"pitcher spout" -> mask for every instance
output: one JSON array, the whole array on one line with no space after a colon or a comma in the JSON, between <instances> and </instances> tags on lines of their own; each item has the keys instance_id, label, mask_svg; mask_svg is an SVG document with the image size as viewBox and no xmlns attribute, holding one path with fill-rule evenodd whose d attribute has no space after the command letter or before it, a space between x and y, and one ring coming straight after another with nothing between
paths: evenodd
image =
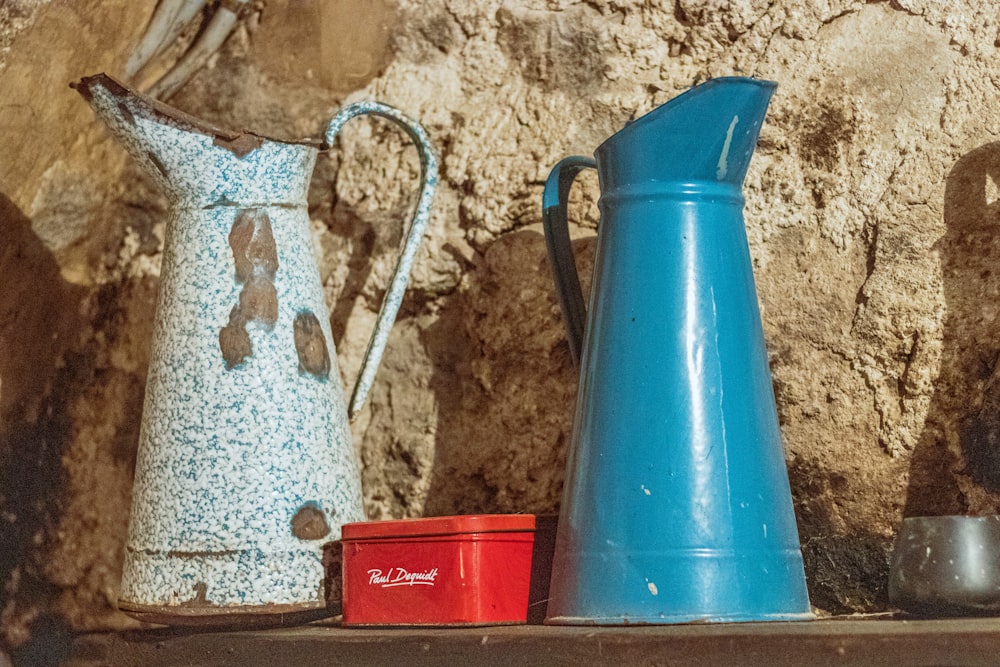
<instances>
[{"instance_id":1,"label":"pitcher spout","mask_svg":"<svg viewBox=\"0 0 1000 667\"><path fill-rule=\"evenodd\" d=\"M623 184L636 184L649 181L684 183L716 183L738 187L742 186L769 102L777 84L770 81L741 77L724 77L710 80L669 101L628 125L601 145L595 153L601 166L602 188L611 189Z\"/></svg>"},{"instance_id":2,"label":"pitcher spout","mask_svg":"<svg viewBox=\"0 0 1000 667\"><path fill-rule=\"evenodd\" d=\"M70 85L81 94L127 151L159 184L176 207L303 205L316 156L321 145L314 142L281 142L246 131L232 132L215 127L132 90L104 73L86 77Z\"/></svg>"}]
</instances>

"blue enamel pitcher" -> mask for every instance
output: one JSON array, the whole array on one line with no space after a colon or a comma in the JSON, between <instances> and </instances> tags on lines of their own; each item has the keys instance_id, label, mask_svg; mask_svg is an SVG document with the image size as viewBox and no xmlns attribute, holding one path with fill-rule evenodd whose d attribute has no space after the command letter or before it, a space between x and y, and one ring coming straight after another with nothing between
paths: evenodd
<instances>
[{"instance_id":1,"label":"blue enamel pitcher","mask_svg":"<svg viewBox=\"0 0 1000 667\"><path fill-rule=\"evenodd\" d=\"M558 529L546 624L647 624L808 619L811 615L743 217L742 185L775 83L735 77L707 81L629 124L596 149L595 158L569 157L555 165L544 188L543 213L548 249L573 355L582 370ZM585 308L570 245L566 216L567 196L576 173L589 166L598 169L600 221L589 306Z\"/></svg>"}]
</instances>

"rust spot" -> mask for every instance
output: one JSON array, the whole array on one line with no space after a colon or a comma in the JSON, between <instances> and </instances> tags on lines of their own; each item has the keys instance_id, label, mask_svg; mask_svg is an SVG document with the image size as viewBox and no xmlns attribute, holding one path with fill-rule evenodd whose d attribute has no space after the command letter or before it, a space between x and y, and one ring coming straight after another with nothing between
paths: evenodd
<instances>
[{"instance_id":1,"label":"rust spot","mask_svg":"<svg viewBox=\"0 0 1000 667\"><path fill-rule=\"evenodd\" d=\"M227 370L231 370L245 361L252 353L252 344L245 327L246 322L241 313L239 307L234 307L230 315L229 324L221 329L219 336L220 347Z\"/></svg>"},{"instance_id":2,"label":"rust spot","mask_svg":"<svg viewBox=\"0 0 1000 667\"><path fill-rule=\"evenodd\" d=\"M113 96L118 97L124 96L130 93L128 89L112 78L103 73L84 77L78 81L68 85L73 89L76 90L89 102L93 97L92 85L97 84L103 85Z\"/></svg>"},{"instance_id":3,"label":"rust spot","mask_svg":"<svg viewBox=\"0 0 1000 667\"><path fill-rule=\"evenodd\" d=\"M277 292L273 283L268 279L255 277L245 285L240 295L240 302L238 309L246 321L256 321L266 325L269 329L273 327L277 320L278 314L278 307Z\"/></svg>"},{"instance_id":4,"label":"rust spot","mask_svg":"<svg viewBox=\"0 0 1000 667\"><path fill-rule=\"evenodd\" d=\"M298 314L294 322L294 342L299 360L299 369L322 379L327 379L330 369L330 359L322 329L318 319L311 311L304 311Z\"/></svg>"},{"instance_id":5,"label":"rust spot","mask_svg":"<svg viewBox=\"0 0 1000 667\"><path fill-rule=\"evenodd\" d=\"M208 210L212 208L219 207L233 207L238 205L238 203L232 200L228 199L228 196L222 195L221 197L211 204L202 207L203 210Z\"/></svg>"},{"instance_id":6,"label":"rust spot","mask_svg":"<svg viewBox=\"0 0 1000 667\"><path fill-rule=\"evenodd\" d=\"M269 218L265 212L255 209L244 209L237 214L228 237L234 260L236 282L243 285L238 304L231 312L228 324L219 331L220 347L227 369L231 370L245 361L252 353L252 346L246 326L250 321L262 324L269 330L275 325L278 317L278 302L277 291L273 281L278 268L277 250Z\"/></svg>"},{"instance_id":7,"label":"rust spot","mask_svg":"<svg viewBox=\"0 0 1000 667\"><path fill-rule=\"evenodd\" d=\"M89 77L85 77L84 81L88 81L88 86L90 80L97 80L115 97L122 97L133 94L128 88L109 76L100 74Z\"/></svg>"},{"instance_id":8,"label":"rust spot","mask_svg":"<svg viewBox=\"0 0 1000 667\"><path fill-rule=\"evenodd\" d=\"M93 95L89 85L95 77L85 77L78 82L69 83L69 88L76 90L88 103L93 99Z\"/></svg>"},{"instance_id":9,"label":"rust spot","mask_svg":"<svg viewBox=\"0 0 1000 667\"><path fill-rule=\"evenodd\" d=\"M189 600L182 602L180 606L185 607L199 607L208 606L212 603L207 598L207 584L203 582L194 583L193 589L195 592L195 597Z\"/></svg>"},{"instance_id":10,"label":"rust spot","mask_svg":"<svg viewBox=\"0 0 1000 667\"><path fill-rule=\"evenodd\" d=\"M250 133L244 132L232 137L214 136L213 144L233 152L236 156L241 158L258 148L263 144L264 139Z\"/></svg>"},{"instance_id":11,"label":"rust spot","mask_svg":"<svg viewBox=\"0 0 1000 667\"><path fill-rule=\"evenodd\" d=\"M229 241L233 254L236 267L236 277L239 282L246 282L254 275L263 275L272 280L278 268L276 246L270 221L266 213L255 209L244 209L237 214L229 236Z\"/></svg>"},{"instance_id":12,"label":"rust spot","mask_svg":"<svg viewBox=\"0 0 1000 667\"><path fill-rule=\"evenodd\" d=\"M136 123L134 116L132 112L124 102L118 102L117 105L123 119L128 123L134 126Z\"/></svg>"},{"instance_id":13,"label":"rust spot","mask_svg":"<svg viewBox=\"0 0 1000 667\"><path fill-rule=\"evenodd\" d=\"M246 551L238 550L204 551L190 551L172 550L165 553L170 558L193 559L215 558L229 556L244 553ZM141 550L142 553L155 554L161 554L162 552L147 550Z\"/></svg>"},{"instance_id":14,"label":"rust spot","mask_svg":"<svg viewBox=\"0 0 1000 667\"><path fill-rule=\"evenodd\" d=\"M230 232L228 240L233 253L235 267L236 281L243 283L253 274L253 267L247 252L253 237L256 226L252 215L247 215L248 211L244 210L237 215Z\"/></svg>"},{"instance_id":15,"label":"rust spot","mask_svg":"<svg viewBox=\"0 0 1000 667\"><path fill-rule=\"evenodd\" d=\"M321 539L330 533L330 527L322 510L314 504L310 503L302 506L291 520L292 534L300 540L314 540Z\"/></svg>"},{"instance_id":16,"label":"rust spot","mask_svg":"<svg viewBox=\"0 0 1000 667\"><path fill-rule=\"evenodd\" d=\"M156 168L164 177L168 176L167 170L160 159L156 155L151 152L146 153L147 156Z\"/></svg>"},{"instance_id":17,"label":"rust spot","mask_svg":"<svg viewBox=\"0 0 1000 667\"><path fill-rule=\"evenodd\" d=\"M165 554L167 557L188 559L201 558L223 557L237 554L246 553L242 550L197 551L170 550L165 552L160 550L150 549L137 549L126 545L126 550L130 553L142 554L154 556L160 556Z\"/></svg>"}]
</instances>

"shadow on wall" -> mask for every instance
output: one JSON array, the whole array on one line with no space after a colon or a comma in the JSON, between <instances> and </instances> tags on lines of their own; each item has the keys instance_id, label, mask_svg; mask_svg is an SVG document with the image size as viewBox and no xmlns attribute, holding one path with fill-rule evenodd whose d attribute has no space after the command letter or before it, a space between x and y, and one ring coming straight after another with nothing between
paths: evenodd
<instances>
[{"instance_id":1,"label":"shadow on wall","mask_svg":"<svg viewBox=\"0 0 1000 667\"><path fill-rule=\"evenodd\" d=\"M848 480L843 474L829 471L816 462L798 458L790 462L788 472L793 495L810 602L814 607L834 615L883 611L887 609L889 568L887 552L891 545L886 538L873 532L859 531L843 534L833 527L838 524L833 511L837 499L847 492Z\"/></svg>"},{"instance_id":2,"label":"shadow on wall","mask_svg":"<svg viewBox=\"0 0 1000 667\"><path fill-rule=\"evenodd\" d=\"M352 240L352 249L347 262L348 269L341 292L341 297L331 306L330 322L335 349L341 349L343 345L347 322L354 306L354 297L362 292L372 273L373 263L371 259L375 247L376 235L373 225L367 221L363 221L348 212L338 202L333 211L333 223Z\"/></svg>"},{"instance_id":3,"label":"shadow on wall","mask_svg":"<svg viewBox=\"0 0 1000 667\"><path fill-rule=\"evenodd\" d=\"M66 482L61 458L73 434L68 410L71 364L62 367L63 353L75 342L79 324L79 304L84 291L63 281L54 258L31 229L31 222L7 197L0 193L0 384L0 585L0 627L7 627L21 600L35 608L44 608L56 592L46 578L40 554L60 513Z\"/></svg>"},{"instance_id":4,"label":"shadow on wall","mask_svg":"<svg viewBox=\"0 0 1000 667\"><path fill-rule=\"evenodd\" d=\"M445 305L436 324L420 334L436 366L430 384L439 404L434 460L425 510L426 515L485 513L553 513L559 505L576 390L577 372L572 366L542 234L530 229L505 234L492 244L462 290ZM577 242L580 270L589 283L594 243L592 238Z\"/></svg>"},{"instance_id":5,"label":"shadow on wall","mask_svg":"<svg viewBox=\"0 0 1000 667\"><path fill-rule=\"evenodd\" d=\"M993 142L971 151L958 160L947 177L944 201L945 236L938 242L947 312L944 326L941 368L924 430L912 456L904 516L919 516L995 512L1000 484L1000 273L1000 142ZM968 493L975 486L959 484L963 475L984 491L982 495Z\"/></svg>"}]
</instances>

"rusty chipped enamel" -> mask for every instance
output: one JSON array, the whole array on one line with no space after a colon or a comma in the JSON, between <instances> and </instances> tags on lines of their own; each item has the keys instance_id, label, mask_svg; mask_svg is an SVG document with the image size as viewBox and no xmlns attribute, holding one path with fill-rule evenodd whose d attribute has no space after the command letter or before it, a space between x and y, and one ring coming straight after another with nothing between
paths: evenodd
<instances>
[{"instance_id":1,"label":"rusty chipped enamel","mask_svg":"<svg viewBox=\"0 0 1000 667\"><path fill-rule=\"evenodd\" d=\"M322 545L339 538L341 524L364 520L361 484L322 286L314 257L306 201L307 189L320 144L276 142L250 133L225 133L143 97L101 74L75 85L134 158L142 163L170 198L172 211L165 233L160 285L135 476L132 510L119 604L135 616L166 622L242 614L320 612L324 609ZM419 203L377 324L352 402L355 411L363 404L404 293L412 262L429 215L437 174L437 162L424 129L389 106L365 102L344 108L328 126L328 144L348 118L371 112L400 123L421 150L424 180Z\"/></svg>"}]
</instances>

